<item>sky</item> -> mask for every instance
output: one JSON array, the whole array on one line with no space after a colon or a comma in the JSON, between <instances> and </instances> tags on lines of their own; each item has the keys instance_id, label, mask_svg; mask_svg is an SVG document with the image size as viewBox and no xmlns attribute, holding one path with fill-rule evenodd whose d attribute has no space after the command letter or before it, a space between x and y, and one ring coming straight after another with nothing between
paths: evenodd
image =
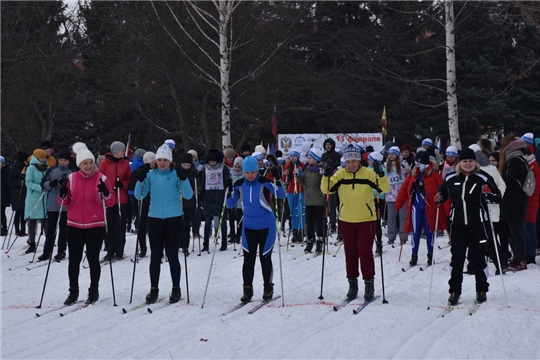
<instances>
[{"instance_id":1,"label":"sky","mask_svg":"<svg viewBox=\"0 0 540 360\"><path fill-rule=\"evenodd\" d=\"M464 275L463 293L457 308L445 317L441 317L448 298L450 248L438 249L448 243L446 236L436 238L435 266L421 271L426 262L426 240L420 244L419 265L403 273L411 254L410 246L406 243L399 263L400 247L384 246L383 262L386 305L381 297L355 316L352 310L362 303L363 288L361 284L358 299L335 313L332 307L344 299L348 289L342 248L331 244L324 258L323 300L320 300L323 256L304 255L302 246L273 248L275 295L283 296L252 314L247 312L259 302L262 295L262 275L257 262L254 283L255 294L251 303L229 314L222 315L238 304L242 291L242 258L230 245L227 251L216 251L208 287L205 306L201 308L213 254L197 256L198 242L188 259L189 304L187 298L184 258L181 253L182 275L181 285L183 300L176 304L167 304L171 283L167 262L161 265L160 294L166 300L146 307L143 300L150 287L147 256L136 265L132 305L129 301L134 267L135 235L127 235L124 260L112 263L117 307L113 304L110 265L101 266L100 300L94 305L59 316L79 305L59 310L68 294L67 260L51 263L41 310L36 308L40 301L48 263L29 263L33 255L24 255L27 238L19 238L9 253L1 256L2 335L1 359L536 359L540 358L540 268L530 264L528 271L503 275L504 287L500 276L490 276L488 299L473 316L467 314L475 299L474 276ZM89 270L81 267L79 300L85 300L89 283ZM376 258L375 293L382 296L380 259ZM287 237L283 235L279 243L285 246ZM280 282L280 267L283 274L283 289ZM490 274L494 274L494 265L489 263Z\"/></svg>"}]
</instances>

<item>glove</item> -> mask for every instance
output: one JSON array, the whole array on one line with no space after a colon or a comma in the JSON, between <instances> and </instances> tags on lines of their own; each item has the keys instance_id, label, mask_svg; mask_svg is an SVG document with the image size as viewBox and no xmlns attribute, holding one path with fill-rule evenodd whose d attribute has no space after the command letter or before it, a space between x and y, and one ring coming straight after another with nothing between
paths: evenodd
<instances>
[{"instance_id":1,"label":"glove","mask_svg":"<svg viewBox=\"0 0 540 360\"><path fill-rule=\"evenodd\" d=\"M115 184L115 186L118 190L119 187L120 189L124 187L123 183L119 180L117 180Z\"/></svg>"},{"instance_id":2,"label":"glove","mask_svg":"<svg viewBox=\"0 0 540 360\"><path fill-rule=\"evenodd\" d=\"M225 186L226 190L228 194L231 194L233 190L233 183L231 178L230 178L226 181Z\"/></svg>"},{"instance_id":3,"label":"glove","mask_svg":"<svg viewBox=\"0 0 540 360\"><path fill-rule=\"evenodd\" d=\"M51 188L55 188L58 184L58 180L57 179L53 179L55 180L49 181L49 185Z\"/></svg>"},{"instance_id":4,"label":"glove","mask_svg":"<svg viewBox=\"0 0 540 360\"><path fill-rule=\"evenodd\" d=\"M279 171L276 167L272 167L271 170L271 174L274 179L279 179L280 175L279 177Z\"/></svg>"},{"instance_id":5,"label":"glove","mask_svg":"<svg viewBox=\"0 0 540 360\"><path fill-rule=\"evenodd\" d=\"M420 192L423 192L424 190L424 186L423 182L416 180L415 179L412 186L413 190Z\"/></svg>"},{"instance_id":6,"label":"glove","mask_svg":"<svg viewBox=\"0 0 540 360\"><path fill-rule=\"evenodd\" d=\"M178 168L176 169L177 177L182 181L183 181L187 179L187 177L186 173L183 168Z\"/></svg>"},{"instance_id":7,"label":"glove","mask_svg":"<svg viewBox=\"0 0 540 360\"><path fill-rule=\"evenodd\" d=\"M143 182L145 181L147 175L150 170L150 168L145 166L139 173L138 177L138 181Z\"/></svg>"},{"instance_id":8,"label":"glove","mask_svg":"<svg viewBox=\"0 0 540 360\"><path fill-rule=\"evenodd\" d=\"M67 182L63 182L65 183L61 186L59 193L59 195L61 199L65 199L67 197L68 191Z\"/></svg>"},{"instance_id":9,"label":"glove","mask_svg":"<svg viewBox=\"0 0 540 360\"><path fill-rule=\"evenodd\" d=\"M383 177L385 175L383 169L382 171L381 163L380 163L377 161L376 160L373 164L373 169L376 174L380 177Z\"/></svg>"},{"instance_id":10,"label":"glove","mask_svg":"<svg viewBox=\"0 0 540 360\"><path fill-rule=\"evenodd\" d=\"M330 177L333 175L334 169L334 162L330 159L326 161L324 171L324 176L329 177Z\"/></svg>"},{"instance_id":11,"label":"glove","mask_svg":"<svg viewBox=\"0 0 540 360\"><path fill-rule=\"evenodd\" d=\"M109 190L105 184L102 179L100 179L100 183L96 186L98 187L98 192L100 192L105 196L109 196L110 194Z\"/></svg>"},{"instance_id":12,"label":"glove","mask_svg":"<svg viewBox=\"0 0 540 360\"><path fill-rule=\"evenodd\" d=\"M443 197L441 193L437 192L434 196L434 199L433 199L436 204L442 204L444 202Z\"/></svg>"},{"instance_id":13,"label":"glove","mask_svg":"<svg viewBox=\"0 0 540 360\"><path fill-rule=\"evenodd\" d=\"M488 194L492 194L491 188L486 184L485 183L482 187L482 193L486 195Z\"/></svg>"}]
</instances>

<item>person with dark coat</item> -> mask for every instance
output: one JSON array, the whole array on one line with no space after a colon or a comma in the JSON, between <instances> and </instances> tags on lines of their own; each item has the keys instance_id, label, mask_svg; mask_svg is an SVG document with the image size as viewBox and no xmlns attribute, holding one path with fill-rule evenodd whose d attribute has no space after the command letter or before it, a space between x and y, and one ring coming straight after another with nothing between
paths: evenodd
<instances>
[{"instance_id":1,"label":"person with dark coat","mask_svg":"<svg viewBox=\"0 0 540 360\"><path fill-rule=\"evenodd\" d=\"M10 186L10 194L12 211L15 212L13 221L16 235L22 237L27 235L25 230L26 228L26 221L24 217L24 213L26 193L25 181L23 171L27 164L28 154L24 152L17 152L17 159L13 164L7 178ZM1 179L4 179L3 175Z\"/></svg>"},{"instance_id":2,"label":"person with dark coat","mask_svg":"<svg viewBox=\"0 0 540 360\"><path fill-rule=\"evenodd\" d=\"M198 197L194 196L189 199L183 199L182 204L184 216L182 235L180 247L186 256L189 256L190 234L193 225L198 224L195 220ZM192 154L186 152L181 157L181 166L187 177L193 190L200 188L197 169L195 167L192 160L193 159ZM193 233L198 233L198 227L193 229Z\"/></svg>"},{"instance_id":3,"label":"person with dark coat","mask_svg":"<svg viewBox=\"0 0 540 360\"><path fill-rule=\"evenodd\" d=\"M528 150L527 142L511 135L501 139L501 149L499 166L499 170L507 187L506 191L500 203L500 218L505 221L505 231L508 241L513 253L513 258L508 267L509 270L516 271L527 270L525 239L523 233L523 229L526 218L526 213L528 202L528 196L523 190L521 184L523 184L528 172L528 164L524 156Z\"/></svg>"},{"instance_id":4,"label":"person with dark coat","mask_svg":"<svg viewBox=\"0 0 540 360\"><path fill-rule=\"evenodd\" d=\"M138 229L138 224L139 220L138 217L139 213L138 202L135 198L133 192L136 180L131 179L128 188L128 198L129 206L131 209L131 216L127 220L126 232L136 233ZM132 174L137 169L143 166L144 164L143 158L146 152L143 148L139 148L135 151L133 160L130 165L130 167ZM134 230L131 228L132 220L134 225Z\"/></svg>"},{"instance_id":5,"label":"person with dark coat","mask_svg":"<svg viewBox=\"0 0 540 360\"><path fill-rule=\"evenodd\" d=\"M336 146L335 142L332 138L328 138L324 141L323 146L325 151L322 155L321 164L327 164L328 160L332 160L336 170L340 165L341 155L336 151L335 146ZM329 210L330 226L330 234L336 233L337 229L336 225L337 223L337 209L339 205L339 199L337 193L329 195L329 202L327 205Z\"/></svg>"},{"instance_id":6,"label":"person with dark coat","mask_svg":"<svg viewBox=\"0 0 540 360\"><path fill-rule=\"evenodd\" d=\"M227 250L227 220L219 218L223 215L224 218L226 213L224 210L225 189L230 179L230 172L223 162L224 155L219 149L210 149L206 155L204 169L202 173L201 195L203 200L203 213L205 221L204 234L203 251L209 251L209 241L213 220L216 235L221 221L221 233L220 238L222 239L220 251Z\"/></svg>"},{"instance_id":7,"label":"person with dark coat","mask_svg":"<svg viewBox=\"0 0 540 360\"><path fill-rule=\"evenodd\" d=\"M0 156L1 175L1 236L6 236L8 232L8 226L6 214L5 215L6 208L10 206L10 190L9 177L10 169L6 162L5 158L2 156Z\"/></svg>"},{"instance_id":8,"label":"person with dark coat","mask_svg":"<svg viewBox=\"0 0 540 360\"><path fill-rule=\"evenodd\" d=\"M481 303L486 301L489 285L487 281L488 270L485 258L487 242L490 237L490 231L488 202L499 202L501 194L492 177L486 172L480 169L480 165L476 161L476 157L473 149L464 149L460 155L460 161L456 166L456 171L449 174L439 188L434 200L437 204L441 204L449 198L451 203L451 233L452 237L451 248L452 259L450 264L451 276L449 283L449 304L456 305L462 292L463 270L467 249L469 249L468 260L474 264L476 281L476 302Z\"/></svg>"}]
</instances>

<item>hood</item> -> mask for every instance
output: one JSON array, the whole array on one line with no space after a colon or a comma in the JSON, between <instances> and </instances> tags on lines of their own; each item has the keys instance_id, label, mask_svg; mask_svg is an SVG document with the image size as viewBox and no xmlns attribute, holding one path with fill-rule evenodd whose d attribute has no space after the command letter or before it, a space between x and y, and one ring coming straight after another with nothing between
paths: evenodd
<instances>
[{"instance_id":1,"label":"hood","mask_svg":"<svg viewBox=\"0 0 540 360\"><path fill-rule=\"evenodd\" d=\"M490 165L488 157L481 151L477 151L476 153L475 151L476 161L480 166L485 166Z\"/></svg>"},{"instance_id":2,"label":"hood","mask_svg":"<svg viewBox=\"0 0 540 360\"><path fill-rule=\"evenodd\" d=\"M331 150L329 151L335 151L335 141L331 138L329 138L325 140L323 144L323 148L326 152L326 144L331 144Z\"/></svg>"}]
</instances>

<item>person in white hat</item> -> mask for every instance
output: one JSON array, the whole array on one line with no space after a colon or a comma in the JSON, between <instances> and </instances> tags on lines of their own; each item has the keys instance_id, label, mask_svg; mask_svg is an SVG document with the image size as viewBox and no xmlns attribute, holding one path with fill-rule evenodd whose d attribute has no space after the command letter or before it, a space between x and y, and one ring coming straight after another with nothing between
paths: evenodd
<instances>
[{"instance_id":1,"label":"person in white hat","mask_svg":"<svg viewBox=\"0 0 540 360\"><path fill-rule=\"evenodd\" d=\"M391 146L388 151L388 158L386 163L387 175L390 182L390 191L385 194L385 201L388 219L387 225L388 235L388 242L391 246L394 243L399 233L401 244L407 241L407 235L404 231L406 220L407 212L404 207L398 212L396 211L395 202L398 194L410 170L408 162L402 158L400 148L396 146ZM397 228L397 218L399 215L399 232Z\"/></svg>"},{"instance_id":2,"label":"person in white hat","mask_svg":"<svg viewBox=\"0 0 540 360\"><path fill-rule=\"evenodd\" d=\"M164 252L167 257L171 275L172 289L169 299L169 303L175 303L181 300L180 280L181 268L178 255L183 227L183 214L182 199L190 200L193 196L193 190L185 172L179 163L177 167L172 163L173 157L171 148L167 144L163 144L156 152L157 169L144 168L139 174L134 193L138 201L144 199L150 192L151 198L148 216L148 233L151 255L149 272L150 276L151 288L146 297L146 303L151 304L158 301L161 260Z\"/></svg>"},{"instance_id":3,"label":"person in white hat","mask_svg":"<svg viewBox=\"0 0 540 360\"><path fill-rule=\"evenodd\" d=\"M441 176L443 180L445 179L448 174L454 171L455 171L455 167L459 161L457 148L454 146L448 146L445 152L445 160L442 165Z\"/></svg>"}]
</instances>

